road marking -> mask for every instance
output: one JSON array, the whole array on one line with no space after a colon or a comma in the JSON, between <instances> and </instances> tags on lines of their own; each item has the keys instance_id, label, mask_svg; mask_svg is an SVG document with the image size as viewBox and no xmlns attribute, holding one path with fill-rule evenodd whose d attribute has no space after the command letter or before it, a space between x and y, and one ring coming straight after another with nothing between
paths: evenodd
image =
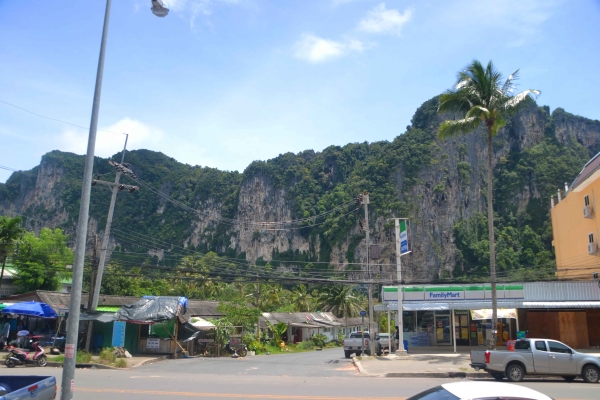
<instances>
[{"instance_id":1,"label":"road marking","mask_svg":"<svg viewBox=\"0 0 600 400\"><path fill-rule=\"evenodd\" d=\"M368 397L354 397L310 396L281 395L261 394L247 394L225 393L211 393L189 392L142 390L110 389L75 388L76 392L111 393L148 395L167 396L196 397L240 398L257 399L275 399L298 400L377 400L381 399L388 400L406 400L406 397L378 397L374 398Z\"/></svg>"}]
</instances>

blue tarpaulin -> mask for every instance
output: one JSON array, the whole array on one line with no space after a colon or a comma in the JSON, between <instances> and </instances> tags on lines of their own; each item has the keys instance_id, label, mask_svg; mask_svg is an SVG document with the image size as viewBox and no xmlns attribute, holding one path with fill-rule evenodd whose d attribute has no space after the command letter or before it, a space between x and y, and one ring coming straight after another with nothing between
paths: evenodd
<instances>
[{"instance_id":1,"label":"blue tarpaulin","mask_svg":"<svg viewBox=\"0 0 600 400\"><path fill-rule=\"evenodd\" d=\"M57 318L57 314L50 306L45 303L31 301L29 302L23 302L14 304L9 306L2 309L2 314L14 314L31 316L44 318L49 319Z\"/></svg>"}]
</instances>

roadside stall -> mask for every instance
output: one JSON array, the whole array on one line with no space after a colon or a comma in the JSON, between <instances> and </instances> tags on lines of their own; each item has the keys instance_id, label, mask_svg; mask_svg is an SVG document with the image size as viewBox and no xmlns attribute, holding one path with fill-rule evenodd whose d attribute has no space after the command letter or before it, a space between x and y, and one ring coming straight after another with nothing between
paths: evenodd
<instances>
[{"instance_id":1,"label":"roadside stall","mask_svg":"<svg viewBox=\"0 0 600 400\"><path fill-rule=\"evenodd\" d=\"M52 345L53 329L50 323L51 319L56 328L56 320L58 316L54 310L45 303L31 301L26 302L16 303L3 308L1 312L5 316L19 316L15 318L10 318L5 322L10 324L11 338L19 338L19 344L27 343L30 339L34 341L39 341L41 346Z\"/></svg>"},{"instance_id":2,"label":"roadside stall","mask_svg":"<svg viewBox=\"0 0 600 400\"><path fill-rule=\"evenodd\" d=\"M138 332L137 349L139 354L168 354L177 359L177 353L185 351L178 342L179 332L188 319L186 315L188 300L184 297L156 297L148 296L133 304L122 306L115 315L117 321L113 324L126 323L138 325Z\"/></svg>"}]
</instances>

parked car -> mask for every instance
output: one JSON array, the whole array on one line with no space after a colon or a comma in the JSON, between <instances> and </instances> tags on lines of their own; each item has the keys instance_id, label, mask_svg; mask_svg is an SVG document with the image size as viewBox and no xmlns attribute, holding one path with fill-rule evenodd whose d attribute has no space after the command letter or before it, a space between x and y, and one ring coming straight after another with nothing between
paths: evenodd
<instances>
[{"instance_id":1,"label":"parked car","mask_svg":"<svg viewBox=\"0 0 600 400\"><path fill-rule=\"evenodd\" d=\"M390 352L390 335L391 337L391 346L393 349L394 345L394 340L393 336L388 333L380 333L378 337L376 338L378 341L380 345L381 349L381 353Z\"/></svg>"},{"instance_id":2,"label":"parked car","mask_svg":"<svg viewBox=\"0 0 600 400\"><path fill-rule=\"evenodd\" d=\"M57 392L56 378L53 376L24 376L10 375L8 376L0 376L0 400L9 399L25 399L34 398L38 400L50 400L55 399Z\"/></svg>"},{"instance_id":3,"label":"parked car","mask_svg":"<svg viewBox=\"0 0 600 400\"><path fill-rule=\"evenodd\" d=\"M510 381L517 382L522 380L525 375L554 375L561 376L568 381L574 380L577 376L581 376L585 382L594 383L598 382L600 378L600 358L587 354L577 352L559 341L543 339L523 339L515 341L515 351L497 351L491 350L483 351L471 350L471 366L476 370L484 370L497 380L501 380L505 377Z\"/></svg>"},{"instance_id":4,"label":"parked car","mask_svg":"<svg viewBox=\"0 0 600 400\"><path fill-rule=\"evenodd\" d=\"M345 358L350 358L351 354L361 355L362 351L362 344L363 336L362 332L354 332L350 334L349 338L344 339L343 344ZM364 332L364 354L371 356L370 349L370 344L369 344L371 340L369 332ZM377 355L381 355L381 346L379 340L375 339L374 344L375 352Z\"/></svg>"},{"instance_id":5,"label":"parked car","mask_svg":"<svg viewBox=\"0 0 600 400\"><path fill-rule=\"evenodd\" d=\"M473 400L506 399L533 400L552 400L551 398L539 392L529 388L521 386L504 383L494 382L484 382L466 381L464 382L455 382L441 385L424 391L406 399L409 400L457 400L466 399Z\"/></svg>"}]
</instances>

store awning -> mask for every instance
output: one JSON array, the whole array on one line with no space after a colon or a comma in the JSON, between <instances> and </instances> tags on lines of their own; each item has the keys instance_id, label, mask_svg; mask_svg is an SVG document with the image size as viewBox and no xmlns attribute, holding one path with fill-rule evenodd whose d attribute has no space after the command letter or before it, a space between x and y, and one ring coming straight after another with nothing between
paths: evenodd
<instances>
[{"instance_id":1,"label":"store awning","mask_svg":"<svg viewBox=\"0 0 600 400\"><path fill-rule=\"evenodd\" d=\"M600 301L565 301L563 302L522 302L522 308L600 308Z\"/></svg>"},{"instance_id":2,"label":"store awning","mask_svg":"<svg viewBox=\"0 0 600 400\"><path fill-rule=\"evenodd\" d=\"M430 311L459 310L467 310L488 309L492 308L491 301L460 301L443 303L425 302L413 303L403 302L403 311ZM513 301L497 301L498 308L507 309L517 308L521 309L538 308L600 308L600 301L572 301L540 302L532 302L512 300ZM374 311L398 311L398 302L386 302L374 306Z\"/></svg>"}]
</instances>

